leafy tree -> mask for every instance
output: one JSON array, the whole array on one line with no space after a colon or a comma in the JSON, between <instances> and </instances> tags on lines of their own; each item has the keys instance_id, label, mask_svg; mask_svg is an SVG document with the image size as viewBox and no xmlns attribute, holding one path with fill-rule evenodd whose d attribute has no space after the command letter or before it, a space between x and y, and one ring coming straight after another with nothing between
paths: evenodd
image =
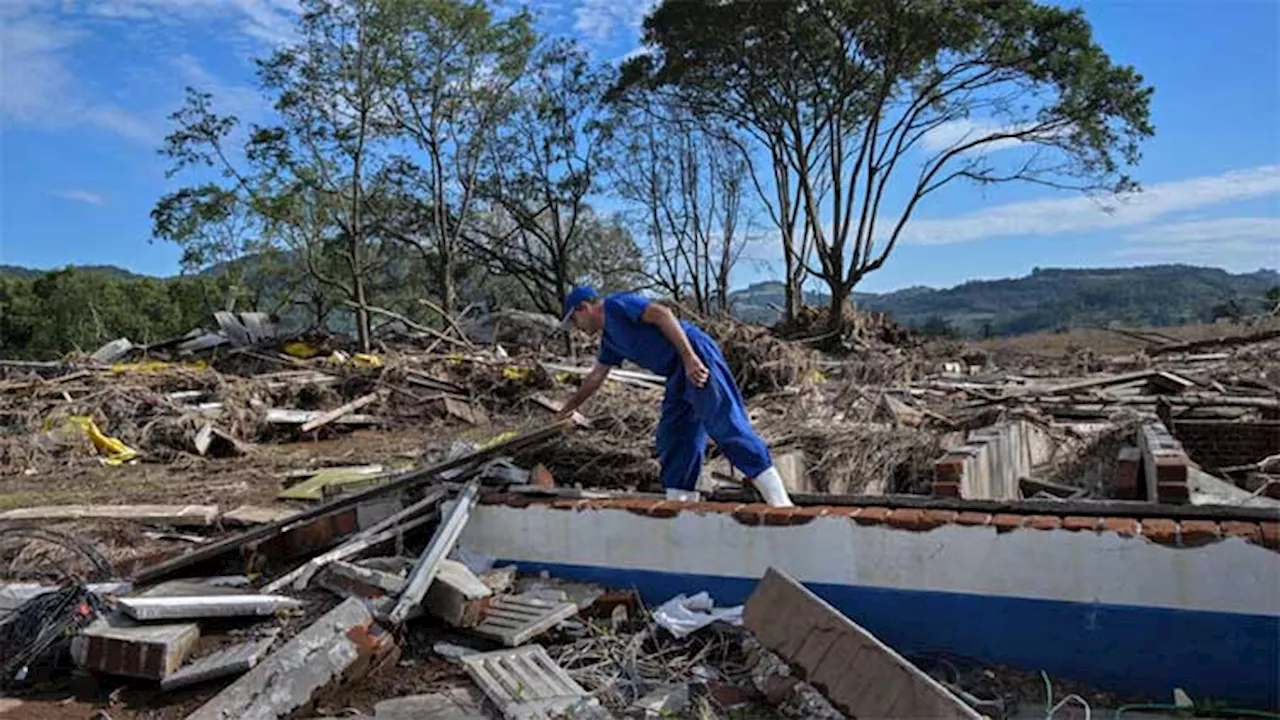
<instances>
[{"instance_id":1,"label":"leafy tree","mask_svg":"<svg viewBox=\"0 0 1280 720\"><path fill-rule=\"evenodd\" d=\"M922 200L958 180L987 184L1021 181L1092 191L1125 191L1137 186L1122 169L1140 160L1139 142L1154 133L1148 117L1151 90L1131 67L1115 65L1094 39L1082 12L1023 0L817 0L800 4L751 0L665 0L644 21L645 52L626 63L618 92L643 91L668 94L701 116L714 117L733 129L745 155L754 159L752 177L780 233L788 272L788 312L794 314L799 286L791 282L795 264L805 262L803 239L811 237L818 265L807 267L829 286L832 326L842 328L844 307L858 281L884 264ZM887 207L894 179L906 188L904 201ZM1017 144L1003 164L990 151Z\"/></svg>"},{"instance_id":2,"label":"leafy tree","mask_svg":"<svg viewBox=\"0 0 1280 720\"><path fill-rule=\"evenodd\" d=\"M610 81L605 69L592 63L583 50L568 41L555 41L541 48L517 91L521 102L509 122L500 129L498 142L489 147L478 191L492 213L490 222L476 226L468 236L470 249L489 265L515 276L538 307L557 313L574 282L584 254L596 252L583 226L594 219L586 198L600 188L602 155L608 130L599 120L600 92Z\"/></svg>"},{"instance_id":3,"label":"leafy tree","mask_svg":"<svg viewBox=\"0 0 1280 720\"><path fill-rule=\"evenodd\" d=\"M463 259L462 236L477 209L476 186L481 160L494 149L499 127L509 120L520 99L512 89L522 78L536 39L527 11L498 20L485 2L461 0L387 0L388 11L400 30L393 34L392 83L389 112L397 131L418 153L400 155L391 171L396 187L393 204L397 211L387 213L381 229L390 237L415 249L435 274L434 290L444 308L454 310L457 304L456 282Z\"/></svg>"}]
</instances>

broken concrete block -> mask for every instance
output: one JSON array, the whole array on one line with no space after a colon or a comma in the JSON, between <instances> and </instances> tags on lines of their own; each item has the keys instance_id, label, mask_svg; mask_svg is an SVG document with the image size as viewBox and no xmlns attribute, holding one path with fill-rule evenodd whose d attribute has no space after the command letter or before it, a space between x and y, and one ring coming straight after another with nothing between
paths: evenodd
<instances>
[{"instance_id":1,"label":"broken concrete block","mask_svg":"<svg viewBox=\"0 0 1280 720\"><path fill-rule=\"evenodd\" d=\"M398 595L403 589L405 581L402 577L388 572L341 561L336 561L327 565L320 582L323 587L343 597L374 598Z\"/></svg>"},{"instance_id":2,"label":"broken concrete block","mask_svg":"<svg viewBox=\"0 0 1280 720\"><path fill-rule=\"evenodd\" d=\"M274 636L232 646L206 656L183 667L161 681L161 687L165 690L171 690L215 679L244 673L256 666L270 650L275 640Z\"/></svg>"},{"instance_id":3,"label":"broken concrete block","mask_svg":"<svg viewBox=\"0 0 1280 720\"><path fill-rule=\"evenodd\" d=\"M277 595L232 594L224 595L125 598L117 601L122 610L132 618L143 621L252 616L268 616L282 610L302 608L302 603L295 599Z\"/></svg>"},{"instance_id":4,"label":"broken concrete block","mask_svg":"<svg viewBox=\"0 0 1280 720\"><path fill-rule=\"evenodd\" d=\"M316 692L341 679L352 680L389 659L396 650L394 640L377 625L363 603L356 599L348 599L326 614L190 715L185 720L276 720L307 704Z\"/></svg>"},{"instance_id":5,"label":"broken concrete block","mask_svg":"<svg viewBox=\"0 0 1280 720\"><path fill-rule=\"evenodd\" d=\"M152 680L161 680L176 672L199 638L199 627L192 623L153 625L138 625L123 616L113 614L99 619L83 630L71 642L71 653L76 664L83 669L108 674Z\"/></svg>"},{"instance_id":6,"label":"broken concrete block","mask_svg":"<svg viewBox=\"0 0 1280 720\"><path fill-rule=\"evenodd\" d=\"M486 720L492 716L485 712L484 694L473 688L451 688L440 692L427 695L413 695L381 701L374 706L374 720Z\"/></svg>"},{"instance_id":7,"label":"broken concrete block","mask_svg":"<svg viewBox=\"0 0 1280 720\"><path fill-rule=\"evenodd\" d=\"M494 592L462 563L444 558L440 564L435 577L423 598L422 605L426 611L456 627L473 627L480 622L487 605L484 601Z\"/></svg>"},{"instance_id":8,"label":"broken concrete block","mask_svg":"<svg viewBox=\"0 0 1280 720\"><path fill-rule=\"evenodd\" d=\"M510 590L515 584L517 573L517 567L512 565L501 568L496 568L480 574L478 578L495 594L503 594Z\"/></svg>"},{"instance_id":9,"label":"broken concrete block","mask_svg":"<svg viewBox=\"0 0 1280 720\"><path fill-rule=\"evenodd\" d=\"M800 674L816 687L822 688L830 702L842 713L856 717L920 717L980 720L981 716L931 677L787 575L770 568L755 589L745 605L744 622L764 646L800 668Z\"/></svg>"}]
</instances>

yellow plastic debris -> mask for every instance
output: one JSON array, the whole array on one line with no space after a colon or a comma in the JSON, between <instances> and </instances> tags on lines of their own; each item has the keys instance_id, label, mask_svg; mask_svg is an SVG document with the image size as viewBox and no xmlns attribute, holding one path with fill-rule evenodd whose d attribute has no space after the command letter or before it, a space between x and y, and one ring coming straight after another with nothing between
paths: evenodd
<instances>
[{"instance_id":1,"label":"yellow plastic debris","mask_svg":"<svg viewBox=\"0 0 1280 720\"><path fill-rule=\"evenodd\" d=\"M529 368L513 366L508 366L503 369L503 378L511 380L526 380L531 377L532 372Z\"/></svg>"},{"instance_id":2,"label":"yellow plastic debris","mask_svg":"<svg viewBox=\"0 0 1280 720\"><path fill-rule=\"evenodd\" d=\"M110 465L120 465L137 457L137 452L118 439L106 436L99 428L91 417L85 416L73 416L68 418L68 422L80 428L90 439L97 451L105 456L105 462Z\"/></svg>"},{"instance_id":3,"label":"yellow plastic debris","mask_svg":"<svg viewBox=\"0 0 1280 720\"><path fill-rule=\"evenodd\" d=\"M452 353L448 355L446 360L448 365L452 366L456 366L462 364L465 359L463 355L459 353Z\"/></svg>"},{"instance_id":4,"label":"yellow plastic debris","mask_svg":"<svg viewBox=\"0 0 1280 720\"><path fill-rule=\"evenodd\" d=\"M383 363L379 356L371 354L361 353L355 353L352 359L354 364L359 367L378 369L383 368Z\"/></svg>"},{"instance_id":5,"label":"yellow plastic debris","mask_svg":"<svg viewBox=\"0 0 1280 720\"><path fill-rule=\"evenodd\" d=\"M554 379L556 383L563 384L569 382L573 375L567 372L560 372L555 375Z\"/></svg>"},{"instance_id":6,"label":"yellow plastic debris","mask_svg":"<svg viewBox=\"0 0 1280 720\"><path fill-rule=\"evenodd\" d=\"M486 449L507 441L517 436L518 432L514 431L510 431L494 437L485 442L479 446L478 450Z\"/></svg>"},{"instance_id":7,"label":"yellow plastic debris","mask_svg":"<svg viewBox=\"0 0 1280 720\"><path fill-rule=\"evenodd\" d=\"M810 374L807 379L809 383L817 384L825 382L827 379L824 373L819 370L815 369Z\"/></svg>"},{"instance_id":8,"label":"yellow plastic debris","mask_svg":"<svg viewBox=\"0 0 1280 720\"><path fill-rule=\"evenodd\" d=\"M305 359L309 359L317 356L323 351L311 343L299 340L286 343L283 347L283 351L290 356Z\"/></svg>"}]
</instances>

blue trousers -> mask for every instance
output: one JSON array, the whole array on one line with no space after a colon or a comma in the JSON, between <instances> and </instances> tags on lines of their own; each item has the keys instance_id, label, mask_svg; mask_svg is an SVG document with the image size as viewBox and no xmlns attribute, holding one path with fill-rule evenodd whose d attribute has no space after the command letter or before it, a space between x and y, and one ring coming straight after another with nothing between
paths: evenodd
<instances>
[{"instance_id":1,"label":"blue trousers","mask_svg":"<svg viewBox=\"0 0 1280 720\"><path fill-rule=\"evenodd\" d=\"M709 370L709 381L700 389L695 387L680 368L667 379L661 418L656 431L656 446L661 465L661 478L664 488L694 490L701 472L708 436L714 441L732 465L749 478L754 478L773 465L768 447L751 426L740 390L717 345L709 336L697 331L688 334L690 343Z\"/></svg>"}]
</instances>

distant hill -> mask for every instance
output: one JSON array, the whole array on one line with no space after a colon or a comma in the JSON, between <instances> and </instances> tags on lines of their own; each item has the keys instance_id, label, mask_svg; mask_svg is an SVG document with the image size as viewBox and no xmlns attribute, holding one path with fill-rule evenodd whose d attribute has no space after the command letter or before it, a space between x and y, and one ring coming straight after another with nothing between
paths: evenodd
<instances>
[{"instance_id":1,"label":"distant hill","mask_svg":"<svg viewBox=\"0 0 1280 720\"><path fill-rule=\"evenodd\" d=\"M140 278L144 276L125 269L110 265L76 265L67 267L81 272L104 275L113 279L127 280ZM0 265L0 278L8 277L19 279L31 279L66 268L60 268L48 270L11 265Z\"/></svg>"},{"instance_id":2,"label":"distant hill","mask_svg":"<svg viewBox=\"0 0 1280 720\"><path fill-rule=\"evenodd\" d=\"M1026 334L1044 330L1095 325L1168 326L1211 321L1229 302L1244 313L1262 310L1262 299L1270 289L1280 286L1280 273L1269 269L1245 274L1232 274L1220 269L1181 265L1164 265L1132 268L1038 269L1022 278L970 282L944 290L916 287L883 294L855 293L854 300L859 307L887 312L906 325L971 337ZM731 293L734 314L747 321L769 324L777 321L784 298L782 283L765 281ZM236 261L251 277L264 272L269 286L283 259L247 258ZM115 266L75 266L76 270L129 281L145 277ZM0 264L0 278L33 279L49 271ZM217 278L233 266L225 264L208 269L196 277ZM407 265L388 275L387 283L404 285ZM827 301L825 294L808 292L805 299L809 305L823 306Z\"/></svg>"},{"instance_id":3,"label":"distant hill","mask_svg":"<svg viewBox=\"0 0 1280 720\"><path fill-rule=\"evenodd\" d=\"M855 293L854 301L861 307L887 312L903 323L917 327L948 328L964 336L1025 334L1048 329L1092 325L1169 326L1210 321L1224 304L1234 300L1245 313L1261 309L1263 295L1280 284L1280 273L1268 269L1246 274L1232 274L1220 269L1180 265L1162 265L1132 268L1064 269L1038 269L1022 278L970 282L945 290L915 287L884 294ZM736 314L753 322L775 322L779 314L769 306L783 304L783 286L779 283L761 283L731 294ZM827 297L814 293L805 298L811 304L823 304Z\"/></svg>"}]
</instances>

